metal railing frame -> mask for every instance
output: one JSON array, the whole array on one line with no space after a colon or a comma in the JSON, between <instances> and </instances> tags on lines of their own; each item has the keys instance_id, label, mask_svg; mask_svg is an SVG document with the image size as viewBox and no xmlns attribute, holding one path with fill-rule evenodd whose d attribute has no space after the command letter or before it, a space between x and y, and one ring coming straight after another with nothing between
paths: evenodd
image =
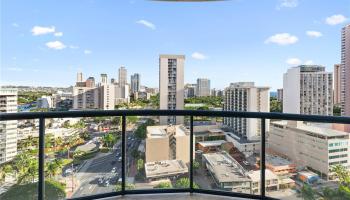
<instances>
[{"instance_id":1,"label":"metal railing frame","mask_svg":"<svg viewBox=\"0 0 350 200\"><path fill-rule=\"evenodd\" d=\"M13 120L39 119L39 163L38 196L38 200L42 200L45 199L45 184L44 167L45 121L46 118L90 117L105 116L122 116L122 178L121 191L84 196L72 199L79 200L94 199L117 196L119 195L144 194L171 193L198 193L234 197L254 199L274 199L265 195L265 160L266 134L265 130L266 126L266 119L288 120L314 122L350 124L350 117L323 116L317 115L306 115L279 113L255 112L214 111L184 110L113 110L109 111L95 110L91 110L87 111L50 112L7 113L0 113L0 121ZM260 168L261 174L260 195L247 194L216 190L200 189L193 188L193 120L196 116L219 117L253 118L261 119L261 151ZM190 160L189 173L190 187L181 189L156 189L146 190L142 189L130 190L125 190L126 180L126 134L126 116L186 116L190 117Z\"/></svg>"}]
</instances>

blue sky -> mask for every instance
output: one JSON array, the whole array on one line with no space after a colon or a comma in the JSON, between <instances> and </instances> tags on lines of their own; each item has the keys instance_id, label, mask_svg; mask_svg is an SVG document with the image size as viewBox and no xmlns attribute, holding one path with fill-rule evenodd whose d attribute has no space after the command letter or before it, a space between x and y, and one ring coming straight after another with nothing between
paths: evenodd
<instances>
[{"instance_id":1,"label":"blue sky","mask_svg":"<svg viewBox=\"0 0 350 200\"><path fill-rule=\"evenodd\" d=\"M282 77L287 68L298 64L309 63L325 65L328 71L333 71L333 64L340 62L340 29L350 22L350 0L238 0L204 3L173 3L138 0L1 0L1 84L53 86L73 86L78 71L83 72L85 78L92 75L99 80L99 73L107 73L110 78L116 78L118 68L123 64L128 70L128 75L137 72L141 74L142 85L158 87L158 54L185 54L185 82L190 83L201 77L211 79L212 87L225 88L230 82L245 81L255 81L257 85L271 86L272 90L282 87Z\"/></svg>"}]
</instances>

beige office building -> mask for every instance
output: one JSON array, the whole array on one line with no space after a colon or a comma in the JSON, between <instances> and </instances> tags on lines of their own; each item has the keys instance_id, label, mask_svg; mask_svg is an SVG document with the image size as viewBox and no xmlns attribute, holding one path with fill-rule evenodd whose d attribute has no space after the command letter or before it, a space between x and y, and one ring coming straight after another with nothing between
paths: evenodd
<instances>
[{"instance_id":1,"label":"beige office building","mask_svg":"<svg viewBox=\"0 0 350 200\"><path fill-rule=\"evenodd\" d=\"M160 55L159 60L159 79L160 101L160 109L171 110L180 110L184 109L184 67L185 55ZM173 124L182 124L184 119L183 116L161 116L160 119L160 125Z\"/></svg>"},{"instance_id":2,"label":"beige office building","mask_svg":"<svg viewBox=\"0 0 350 200\"><path fill-rule=\"evenodd\" d=\"M17 120L10 120L8 121L0 121L0 164L7 162L13 159L17 154ZM0 113L13 113L17 112L17 89L5 88L0 88Z\"/></svg>"},{"instance_id":3,"label":"beige office building","mask_svg":"<svg viewBox=\"0 0 350 200\"><path fill-rule=\"evenodd\" d=\"M283 79L283 112L286 113L304 114L315 115L333 115L333 76L331 72L326 72L324 66L314 65L302 65L288 69L287 73L284 74Z\"/></svg>"},{"instance_id":4,"label":"beige office building","mask_svg":"<svg viewBox=\"0 0 350 200\"><path fill-rule=\"evenodd\" d=\"M305 124L301 122L289 121L278 121L270 123L270 131L268 135L268 147L275 152L286 156L295 163L299 167L305 167L319 174L322 178L327 179L333 175L330 171L334 166L339 164L348 168L350 156L349 155L349 135L348 133L320 127Z\"/></svg>"},{"instance_id":5,"label":"beige office building","mask_svg":"<svg viewBox=\"0 0 350 200\"><path fill-rule=\"evenodd\" d=\"M159 161L172 160L181 160L185 163L189 163L190 157L190 145L189 130L182 125L174 125L170 126L165 125L161 126L147 126L147 134L145 150L146 163Z\"/></svg>"}]
</instances>

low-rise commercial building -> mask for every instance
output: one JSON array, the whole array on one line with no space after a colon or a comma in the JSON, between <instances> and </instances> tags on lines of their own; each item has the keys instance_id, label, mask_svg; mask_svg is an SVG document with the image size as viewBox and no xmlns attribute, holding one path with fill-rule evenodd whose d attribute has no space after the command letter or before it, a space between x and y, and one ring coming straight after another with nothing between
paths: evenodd
<instances>
[{"instance_id":1,"label":"low-rise commercial building","mask_svg":"<svg viewBox=\"0 0 350 200\"><path fill-rule=\"evenodd\" d=\"M190 152L190 140L189 136L190 132L182 125L174 125L170 126L165 125L161 126L147 126L146 151L146 162L152 162L168 160L181 160L185 163L188 163L190 159L189 150Z\"/></svg>"},{"instance_id":2,"label":"low-rise commercial building","mask_svg":"<svg viewBox=\"0 0 350 200\"><path fill-rule=\"evenodd\" d=\"M251 181L247 175L243 167L238 164L234 159L225 152L221 152L219 153L215 153L203 154L203 161L206 168L218 187L224 190L243 193L251 193Z\"/></svg>"},{"instance_id":3,"label":"low-rise commercial building","mask_svg":"<svg viewBox=\"0 0 350 200\"><path fill-rule=\"evenodd\" d=\"M188 168L185 163L181 160L162 160L164 161L149 162L145 163L145 174L147 179L151 181L153 181L170 177L179 176L183 176L187 174L188 172Z\"/></svg>"}]
</instances>

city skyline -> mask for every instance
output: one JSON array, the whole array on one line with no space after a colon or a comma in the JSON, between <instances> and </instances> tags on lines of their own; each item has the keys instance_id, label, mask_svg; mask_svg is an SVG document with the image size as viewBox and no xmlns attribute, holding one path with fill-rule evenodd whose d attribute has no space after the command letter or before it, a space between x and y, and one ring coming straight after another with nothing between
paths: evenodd
<instances>
[{"instance_id":1,"label":"city skyline","mask_svg":"<svg viewBox=\"0 0 350 200\"><path fill-rule=\"evenodd\" d=\"M70 3L69 9L62 15L59 11L61 5L57 5L57 11L50 9L52 4L46 2L36 3L16 3L16 1L4 1L3 7L2 21L1 25L3 32L1 52L1 85L69 86L74 85L74 76L78 70L96 77L102 72L117 77L117 67L126 66L130 74L139 73L143 78L143 84L155 88L158 84L158 56L162 53L186 54L185 83L194 83L197 77L206 77L211 80L213 88L223 88L231 82L254 81L259 85L271 86L272 91L282 87L283 72L293 66L306 63L312 63L326 66L326 71L333 71L333 65L340 62L340 42L341 30L348 22L349 7L343 6L350 2L340 1L330 3L325 1L319 2L317 12L310 9L317 1L298 1L292 5L283 4L282 1L259 2L237 1L217 2L197 4L191 3L170 5L165 2L131 1L127 2L99 2L95 1ZM79 9L80 17L76 17L75 9ZM90 21L96 22L92 30ZM256 10L254 14L247 12L251 9ZM211 34L200 34L209 30ZM106 12L101 16L100 9ZM258 6L264 9L253 9ZM305 20L305 12L309 13ZM215 4L215 10L210 6ZM166 17L162 13L169 13Z\"/></svg>"}]
</instances>

